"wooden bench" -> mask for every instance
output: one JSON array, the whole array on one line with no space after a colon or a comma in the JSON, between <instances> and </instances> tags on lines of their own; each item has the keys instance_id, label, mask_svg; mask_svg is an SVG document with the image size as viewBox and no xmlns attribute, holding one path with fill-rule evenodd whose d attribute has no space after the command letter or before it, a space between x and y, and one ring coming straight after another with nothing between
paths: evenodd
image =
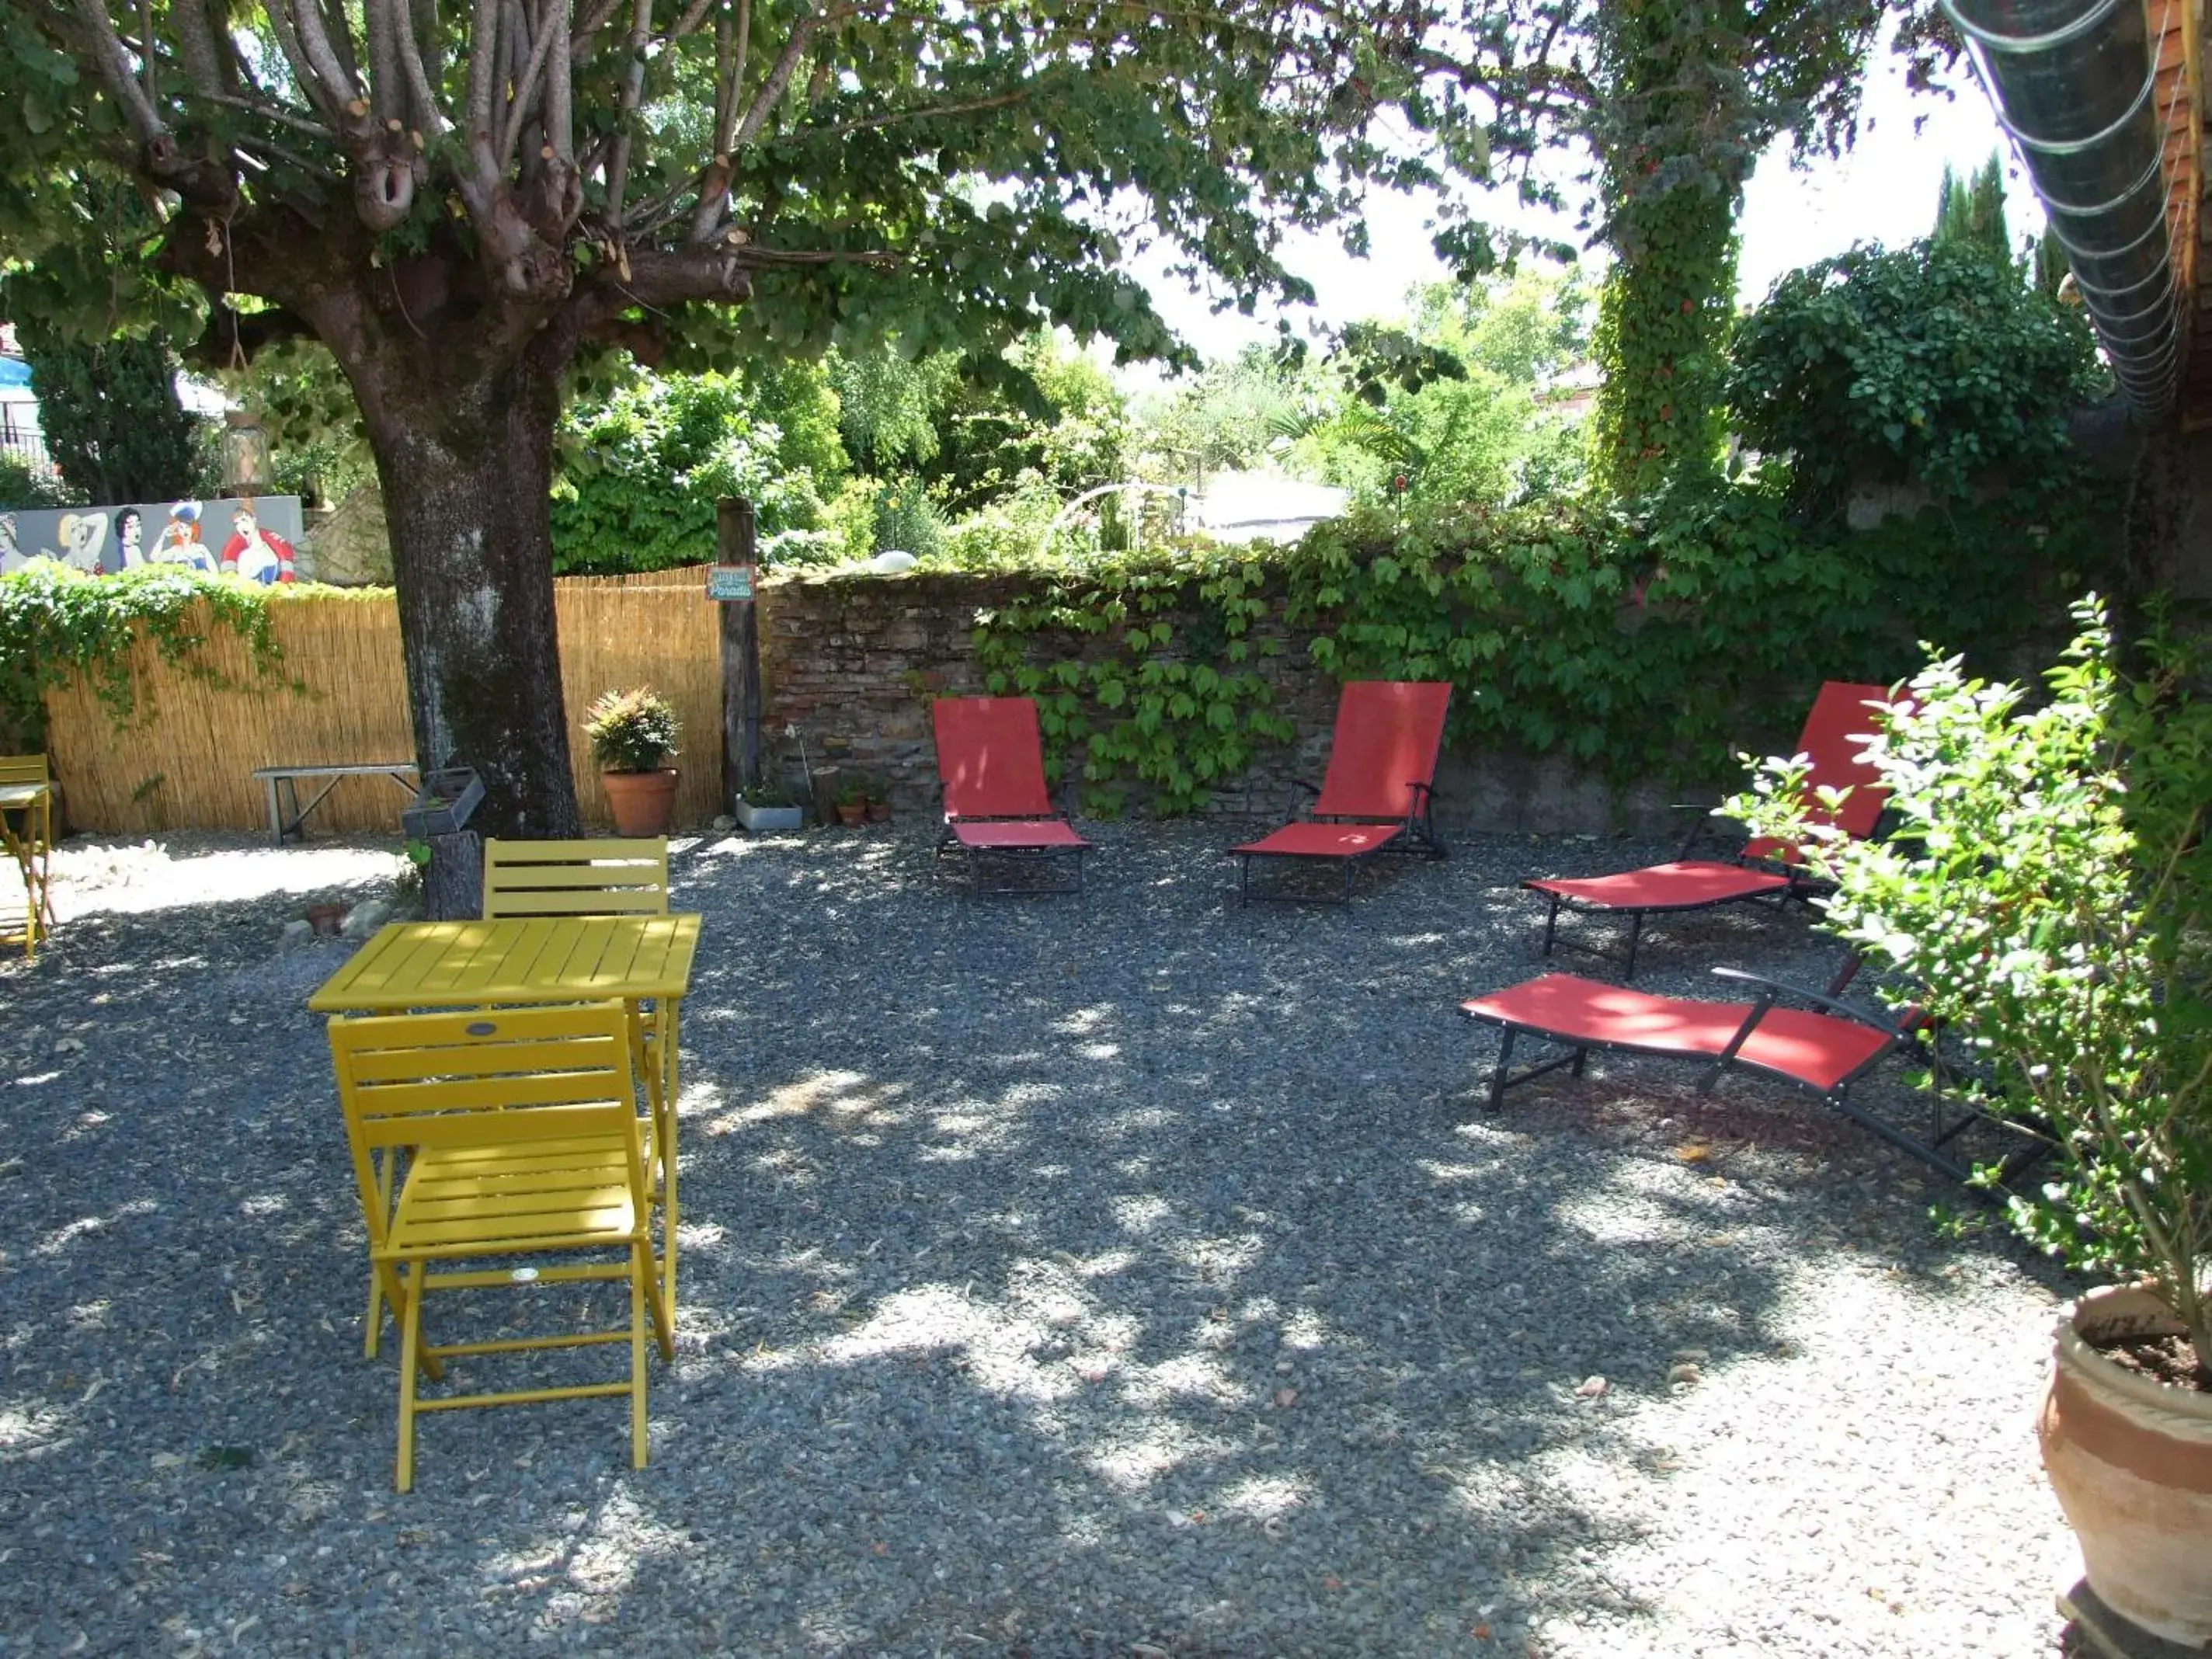
<instances>
[{"instance_id":1,"label":"wooden bench","mask_svg":"<svg viewBox=\"0 0 2212 1659\"><path fill-rule=\"evenodd\" d=\"M417 792L416 765L412 762L377 763L270 766L255 769L252 775L264 787L269 830L279 847L290 839L306 840L305 821L342 779L350 776L384 775L393 780L411 803ZM298 782L304 778L320 784L302 806Z\"/></svg>"}]
</instances>

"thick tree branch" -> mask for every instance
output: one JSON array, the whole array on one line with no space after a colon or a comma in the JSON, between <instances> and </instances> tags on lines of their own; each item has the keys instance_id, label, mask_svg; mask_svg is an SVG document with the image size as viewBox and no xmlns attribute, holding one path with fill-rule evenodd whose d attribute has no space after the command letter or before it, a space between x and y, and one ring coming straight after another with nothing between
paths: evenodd
<instances>
[{"instance_id":1,"label":"thick tree branch","mask_svg":"<svg viewBox=\"0 0 2212 1659\"><path fill-rule=\"evenodd\" d=\"M717 19L717 57L712 163L701 174L688 239L702 243L713 235L725 212L731 173L731 151L738 115L738 99L743 70L750 46L750 0L738 0L733 40L732 21L726 9Z\"/></svg>"},{"instance_id":2,"label":"thick tree branch","mask_svg":"<svg viewBox=\"0 0 2212 1659\"><path fill-rule=\"evenodd\" d=\"M645 51L650 40L652 0L635 0L616 135L610 158L607 179L607 218L618 234L624 222L624 208L632 140L632 121L641 101L646 72Z\"/></svg>"},{"instance_id":3,"label":"thick tree branch","mask_svg":"<svg viewBox=\"0 0 2212 1659\"><path fill-rule=\"evenodd\" d=\"M111 22L102 0L76 0L76 21L88 37L94 69L106 89L116 101L135 136L143 143L149 143L167 130L154 105L133 76L130 58Z\"/></svg>"},{"instance_id":4,"label":"thick tree branch","mask_svg":"<svg viewBox=\"0 0 2212 1659\"><path fill-rule=\"evenodd\" d=\"M499 70L498 49L501 10L499 0L473 0L469 52L469 80L466 134L472 146L489 146L493 128L493 109ZM483 175L484 156L478 155L478 188L488 194L495 178Z\"/></svg>"},{"instance_id":5,"label":"thick tree branch","mask_svg":"<svg viewBox=\"0 0 2212 1659\"><path fill-rule=\"evenodd\" d=\"M353 50L352 34L347 9L347 0L322 0L322 16L324 27L336 57L348 80L358 88L362 76Z\"/></svg>"},{"instance_id":6,"label":"thick tree branch","mask_svg":"<svg viewBox=\"0 0 2212 1659\"><path fill-rule=\"evenodd\" d=\"M205 328L198 340L181 349L179 354L185 361L210 368L229 368L251 361L263 348L286 339L314 337L314 331L306 321L288 311L278 309L242 315L225 302L212 306Z\"/></svg>"},{"instance_id":7,"label":"thick tree branch","mask_svg":"<svg viewBox=\"0 0 2212 1659\"><path fill-rule=\"evenodd\" d=\"M792 137L841 137L855 132L878 129L908 121L987 111L1021 104L1031 96L1028 88L994 96L892 112L850 121L827 128L802 127L793 131Z\"/></svg>"},{"instance_id":8,"label":"thick tree branch","mask_svg":"<svg viewBox=\"0 0 2212 1659\"><path fill-rule=\"evenodd\" d=\"M380 123L400 119L405 106L406 91L400 66L398 37L401 26L397 9L401 0L363 0L371 71L370 94L373 111Z\"/></svg>"},{"instance_id":9,"label":"thick tree branch","mask_svg":"<svg viewBox=\"0 0 2212 1659\"><path fill-rule=\"evenodd\" d=\"M543 26L553 41L546 70L545 122L547 142L554 157L574 170L573 70L569 28L570 0L544 0L548 15Z\"/></svg>"},{"instance_id":10,"label":"thick tree branch","mask_svg":"<svg viewBox=\"0 0 2212 1659\"><path fill-rule=\"evenodd\" d=\"M514 88L512 104L497 149L502 171L513 165L518 142L532 112L541 105L540 88L556 37L566 49L567 34L566 16L556 16L556 0L544 0L537 33L522 74Z\"/></svg>"},{"instance_id":11,"label":"thick tree branch","mask_svg":"<svg viewBox=\"0 0 2212 1659\"><path fill-rule=\"evenodd\" d=\"M752 141L786 90L822 22L821 14L811 10L794 23L783 50L747 107L728 148L732 150Z\"/></svg>"},{"instance_id":12,"label":"thick tree branch","mask_svg":"<svg viewBox=\"0 0 2212 1659\"><path fill-rule=\"evenodd\" d=\"M184 0L172 6L177 56L191 90L202 97L214 98L223 90L216 40L208 13L198 0Z\"/></svg>"},{"instance_id":13,"label":"thick tree branch","mask_svg":"<svg viewBox=\"0 0 2212 1659\"><path fill-rule=\"evenodd\" d=\"M141 46L139 55L144 92L148 101L156 108L160 106L161 98L157 79L158 52L153 16L153 0L139 0L140 35Z\"/></svg>"},{"instance_id":14,"label":"thick tree branch","mask_svg":"<svg viewBox=\"0 0 2212 1659\"><path fill-rule=\"evenodd\" d=\"M572 30L570 46L572 56L587 56L594 42L594 38L612 18L622 0L594 0L581 22Z\"/></svg>"},{"instance_id":15,"label":"thick tree branch","mask_svg":"<svg viewBox=\"0 0 2212 1659\"><path fill-rule=\"evenodd\" d=\"M692 0L674 25L660 40L671 42L688 37L697 30L708 8L714 3L714 0Z\"/></svg>"},{"instance_id":16,"label":"thick tree branch","mask_svg":"<svg viewBox=\"0 0 2212 1659\"><path fill-rule=\"evenodd\" d=\"M306 59L331 106L337 110L359 100L358 90L332 48L317 0L289 0L298 39Z\"/></svg>"},{"instance_id":17,"label":"thick tree branch","mask_svg":"<svg viewBox=\"0 0 2212 1659\"><path fill-rule=\"evenodd\" d=\"M266 15L294 81L313 107L335 120L341 105L329 94L309 62L286 4L280 0L266 7Z\"/></svg>"},{"instance_id":18,"label":"thick tree branch","mask_svg":"<svg viewBox=\"0 0 2212 1659\"><path fill-rule=\"evenodd\" d=\"M289 110L264 98L217 92L209 95L212 102L248 112L303 134L327 141L335 137L331 126Z\"/></svg>"},{"instance_id":19,"label":"thick tree branch","mask_svg":"<svg viewBox=\"0 0 2212 1659\"><path fill-rule=\"evenodd\" d=\"M399 9L398 47L413 101L414 126L433 137L442 135L449 126L438 104L422 54L421 42L414 27L410 0L396 0ZM436 0L414 0L415 4L433 9Z\"/></svg>"},{"instance_id":20,"label":"thick tree branch","mask_svg":"<svg viewBox=\"0 0 2212 1659\"><path fill-rule=\"evenodd\" d=\"M199 9L216 45L219 88L227 94L260 93L259 84L242 59L229 30L228 0L199 0Z\"/></svg>"}]
</instances>

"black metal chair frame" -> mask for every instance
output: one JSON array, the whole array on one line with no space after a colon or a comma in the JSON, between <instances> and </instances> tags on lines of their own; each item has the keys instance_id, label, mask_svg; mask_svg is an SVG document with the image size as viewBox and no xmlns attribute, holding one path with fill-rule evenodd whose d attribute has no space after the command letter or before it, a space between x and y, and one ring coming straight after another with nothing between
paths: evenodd
<instances>
[{"instance_id":1,"label":"black metal chair frame","mask_svg":"<svg viewBox=\"0 0 2212 1659\"><path fill-rule=\"evenodd\" d=\"M1441 860L1449 853L1434 831L1431 815L1435 791L1431 784L1415 781L1407 786L1416 792L1416 804L1402 821L1360 818L1337 815L1315 815L1303 807L1294 805L1291 823L1379 826L1395 821L1397 832L1379 846L1363 853L1345 855L1275 852L1235 852L1240 861L1240 907L1254 901L1349 906L1356 869L1380 857ZM1279 859L1292 865L1335 863L1342 866L1341 895L1333 897L1290 890L1291 877L1287 870L1272 886L1254 890L1249 879L1255 858ZM1290 780L1291 787L1319 799L1321 788L1306 780Z\"/></svg>"},{"instance_id":2,"label":"black metal chair frame","mask_svg":"<svg viewBox=\"0 0 2212 1659\"><path fill-rule=\"evenodd\" d=\"M1961 1185L1972 1186L1974 1170L1944 1149L1977 1123L1990 1123L2031 1137L2030 1143L2002 1164L1996 1183L2000 1188L2041 1159L2051 1149L2036 1126L1995 1117L1966 1102L1947 1121L1944 1066L1936 1050L1936 1033L1917 1018L1889 1018L1834 994L1855 975L1858 965L1855 957L1824 992L1733 968L1717 967L1710 970L1717 976L1757 988L1757 995L1729 1045L1709 1063L1698 1092L1710 1096L1731 1066L1757 1071L1819 1094L1826 1103L1887 1142ZM1740 1050L1770 1010L1787 997L1887 1034L1892 1040L1826 1091L1815 1089L1802 1079L1741 1058ZM1502 1110L1505 1090L1563 1068L1580 1078L1591 1049L1684 1060L1698 1056L1659 1045L1562 1037L1539 1027L1472 1012L1470 1018L1501 1027L1502 1037L1487 1098L1492 1111ZM1929 1066L1929 1126L1926 1139L1913 1136L1862 1107L1849 1097L1850 1086L1893 1054L1917 1051ZM1568 1053L1510 1071L1516 1038L1525 1034L1565 1048Z\"/></svg>"},{"instance_id":3,"label":"black metal chair frame","mask_svg":"<svg viewBox=\"0 0 2212 1659\"><path fill-rule=\"evenodd\" d=\"M978 848L959 841L957 824L1070 823L1065 816L1047 819L1023 817L990 817L970 816L957 819L946 817L934 852L940 860L951 848L963 852L966 881L972 895L1037 896L1081 895L1084 890L1084 856L1091 847ZM981 878L985 862L997 858L1025 868L1047 867L1064 858L1073 866L1073 880L1051 884L1006 881L987 885Z\"/></svg>"},{"instance_id":4,"label":"black metal chair frame","mask_svg":"<svg viewBox=\"0 0 2212 1659\"><path fill-rule=\"evenodd\" d=\"M1805 903L1829 885L1802 869L1763 859L1746 859L1740 849L1732 860L1748 871L1773 872L1788 878L1786 886L1679 904L1624 906L1595 904L1534 886L1536 878L1522 882L1522 888L1543 892L1548 902L1541 955L1548 959L1556 947L1620 965L1625 981L1633 980L1642 932L1647 917L1717 908L1731 904L1769 902L1778 915L1793 902ZM1626 917L1630 936L1624 952L1558 934L1557 923L1563 908L1584 917ZM1714 809L1692 804L1677 804L1674 810L1701 815L1691 823L1674 856L1678 862L1689 858Z\"/></svg>"},{"instance_id":5,"label":"black metal chair frame","mask_svg":"<svg viewBox=\"0 0 2212 1659\"><path fill-rule=\"evenodd\" d=\"M1716 908L1732 904L1770 902L1778 914L1794 900L1803 902L1808 894L1795 879L1782 887L1680 904L1642 905L1632 908L1593 904L1541 889L1548 902L1541 955L1548 958L1557 947L1621 966L1624 980L1633 981L1642 933L1648 917ZM1559 937L1556 925L1563 908L1585 917L1626 917L1629 926L1626 951L1608 949L1571 936Z\"/></svg>"}]
</instances>

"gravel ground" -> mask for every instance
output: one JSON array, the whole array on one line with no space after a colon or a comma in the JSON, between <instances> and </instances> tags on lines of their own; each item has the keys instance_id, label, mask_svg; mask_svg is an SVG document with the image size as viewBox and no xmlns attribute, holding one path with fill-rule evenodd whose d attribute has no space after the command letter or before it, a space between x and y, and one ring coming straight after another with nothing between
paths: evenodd
<instances>
[{"instance_id":1,"label":"gravel ground","mask_svg":"<svg viewBox=\"0 0 2212 1659\"><path fill-rule=\"evenodd\" d=\"M677 902L708 917L684 1032L684 1279L678 1361L653 1373L652 1468L632 1472L617 1401L428 1419L412 1496L392 1494L393 1358L362 1358L363 1248L319 1024L301 1005L351 945L276 948L308 901L382 893L396 866L390 848L70 843L58 859L64 929L34 965L0 970L0 1654L724 1652L764 1655L2026 1656L2053 1651L2073 1548L2038 1470L2030 1419L2062 1280L1989 1227L1938 1228L1929 1206L1973 1207L1810 1097L1740 1079L1701 1100L1687 1067L1604 1060L1483 1109L1493 1037L1452 1005L1532 973L1538 908L1516 878L1610 869L1666 850L1639 843L1464 837L1449 861L1382 873L1348 911L1236 906L1226 824L1101 826L1086 897L975 901L933 877L922 824L682 847ZM1641 983L1709 994L1715 961L1824 979L1837 953L1798 922L1741 912L1686 921L1655 935Z\"/></svg>"}]
</instances>

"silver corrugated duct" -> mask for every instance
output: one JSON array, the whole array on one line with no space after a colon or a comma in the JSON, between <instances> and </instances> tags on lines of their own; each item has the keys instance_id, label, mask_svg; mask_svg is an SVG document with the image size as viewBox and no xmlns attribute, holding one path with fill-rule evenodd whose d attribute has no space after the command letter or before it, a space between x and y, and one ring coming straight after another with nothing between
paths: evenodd
<instances>
[{"instance_id":1,"label":"silver corrugated duct","mask_svg":"<svg viewBox=\"0 0 2212 1659\"><path fill-rule=\"evenodd\" d=\"M2133 414L2147 422L2162 420L2173 407L2181 368L2179 303L2166 220L2162 131L2154 97L2156 66L2143 0L1942 0L1946 11L1965 35L2000 122L2014 140Z\"/></svg>"}]
</instances>

